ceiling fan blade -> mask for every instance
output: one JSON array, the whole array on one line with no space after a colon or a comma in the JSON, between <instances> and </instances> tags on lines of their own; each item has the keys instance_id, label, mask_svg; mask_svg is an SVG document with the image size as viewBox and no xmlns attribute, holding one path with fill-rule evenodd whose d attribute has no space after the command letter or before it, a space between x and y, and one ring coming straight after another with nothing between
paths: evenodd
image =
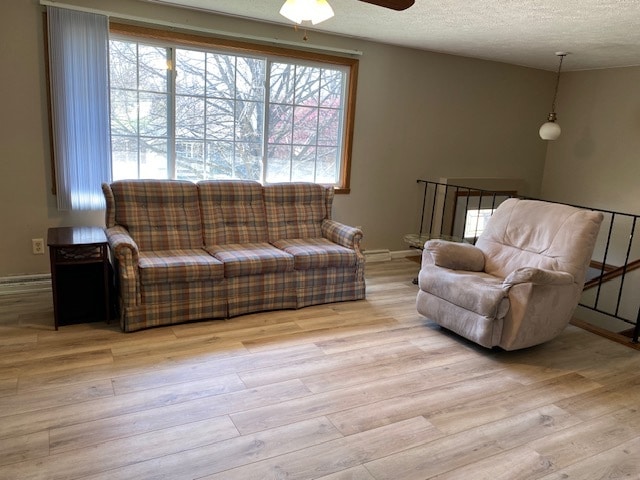
<instances>
[{"instance_id":1,"label":"ceiling fan blade","mask_svg":"<svg viewBox=\"0 0 640 480\"><path fill-rule=\"evenodd\" d=\"M383 7L399 11L404 10L410 7L414 4L415 0L359 0L361 1Z\"/></svg>"}]
</instances>

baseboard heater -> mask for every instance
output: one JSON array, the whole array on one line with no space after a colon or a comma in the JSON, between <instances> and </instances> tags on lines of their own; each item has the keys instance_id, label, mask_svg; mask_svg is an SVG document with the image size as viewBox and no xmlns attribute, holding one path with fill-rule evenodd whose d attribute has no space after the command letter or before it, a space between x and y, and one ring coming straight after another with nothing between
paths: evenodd
<instances>
[{"instance_id":1,"label":"baseboard heater","mask_svg":"<svg viewBox=\"0 0 640 480\"><path fill-rule=\"evenodd\" d=\"M375 262L390 261L392 259L390 250L386 249L378 249L376 250L365 250L363 253L367 262Z\"/></svg>"},{"instance_id":2,"label":"baseboard heater","mask_svg":"<svg viewBox=\"0 0 640 480\"><path fill-rule=\"evenodd\" d=\"M0 277L0 295L4 295L24 293L51 291L51 274L37 274L35 275L25 275L4 277Z\"/></svg>"}]
</instances>

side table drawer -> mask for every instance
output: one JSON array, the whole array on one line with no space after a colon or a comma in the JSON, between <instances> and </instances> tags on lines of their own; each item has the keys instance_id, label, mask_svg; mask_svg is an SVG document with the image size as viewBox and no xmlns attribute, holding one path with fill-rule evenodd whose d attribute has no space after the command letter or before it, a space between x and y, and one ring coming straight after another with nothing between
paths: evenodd
<instances>
[{"instance_id":1,"label":"side table drawer","mask_svg":"<svg viewBox=\"0 0 640 480\"><path fill-rule=\"evenodd\" d=\"M64 262L83 262L92 261L101 262L104 258L104 247L100 246L94 246L91 245L87 246L80 246L60 247L54 248L55 261L63 263Z\"/></svg>"}]
</instances>

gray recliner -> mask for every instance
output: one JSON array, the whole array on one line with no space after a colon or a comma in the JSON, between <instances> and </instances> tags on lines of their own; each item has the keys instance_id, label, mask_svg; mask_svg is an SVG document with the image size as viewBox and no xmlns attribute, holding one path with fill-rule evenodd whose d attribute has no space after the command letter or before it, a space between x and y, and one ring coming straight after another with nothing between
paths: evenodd
<instances>
[{"instance_id":1,"label":"gray recliner","mask_svg":"<svg viewBox=\"0 0 640 480\"><path fill-rule=\"evenodd\" d=\"M419 277L419 291L417 297L417 311L441 326L485 347L500 347L506 350L516 350L545 342L559 334L568 324L579 301L589 264L603 217L601 213L549 202L514 199L505 200L495 211L475 245L438 240L430 240L425 243Z\"/></svg>"}]
</instances>

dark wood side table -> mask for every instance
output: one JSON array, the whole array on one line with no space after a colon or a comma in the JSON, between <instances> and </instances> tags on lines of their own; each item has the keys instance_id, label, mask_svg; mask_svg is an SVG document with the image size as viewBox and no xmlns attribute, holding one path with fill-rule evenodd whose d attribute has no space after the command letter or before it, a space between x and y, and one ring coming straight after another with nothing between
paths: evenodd
<instances>
[{"instance_id":1,"label":"dark wood side table","mask_svg":"<svg viewBox=\"0 0 640 480\"><path fill-rule=\"evenodd\" d=\"M49 229L47 239L50 255L55 324L55 329L62 325L103 320L108 322L110 318L109 287L110 269L107 237L101 227L59 227Z\"/></svg>"}]
</instances>

